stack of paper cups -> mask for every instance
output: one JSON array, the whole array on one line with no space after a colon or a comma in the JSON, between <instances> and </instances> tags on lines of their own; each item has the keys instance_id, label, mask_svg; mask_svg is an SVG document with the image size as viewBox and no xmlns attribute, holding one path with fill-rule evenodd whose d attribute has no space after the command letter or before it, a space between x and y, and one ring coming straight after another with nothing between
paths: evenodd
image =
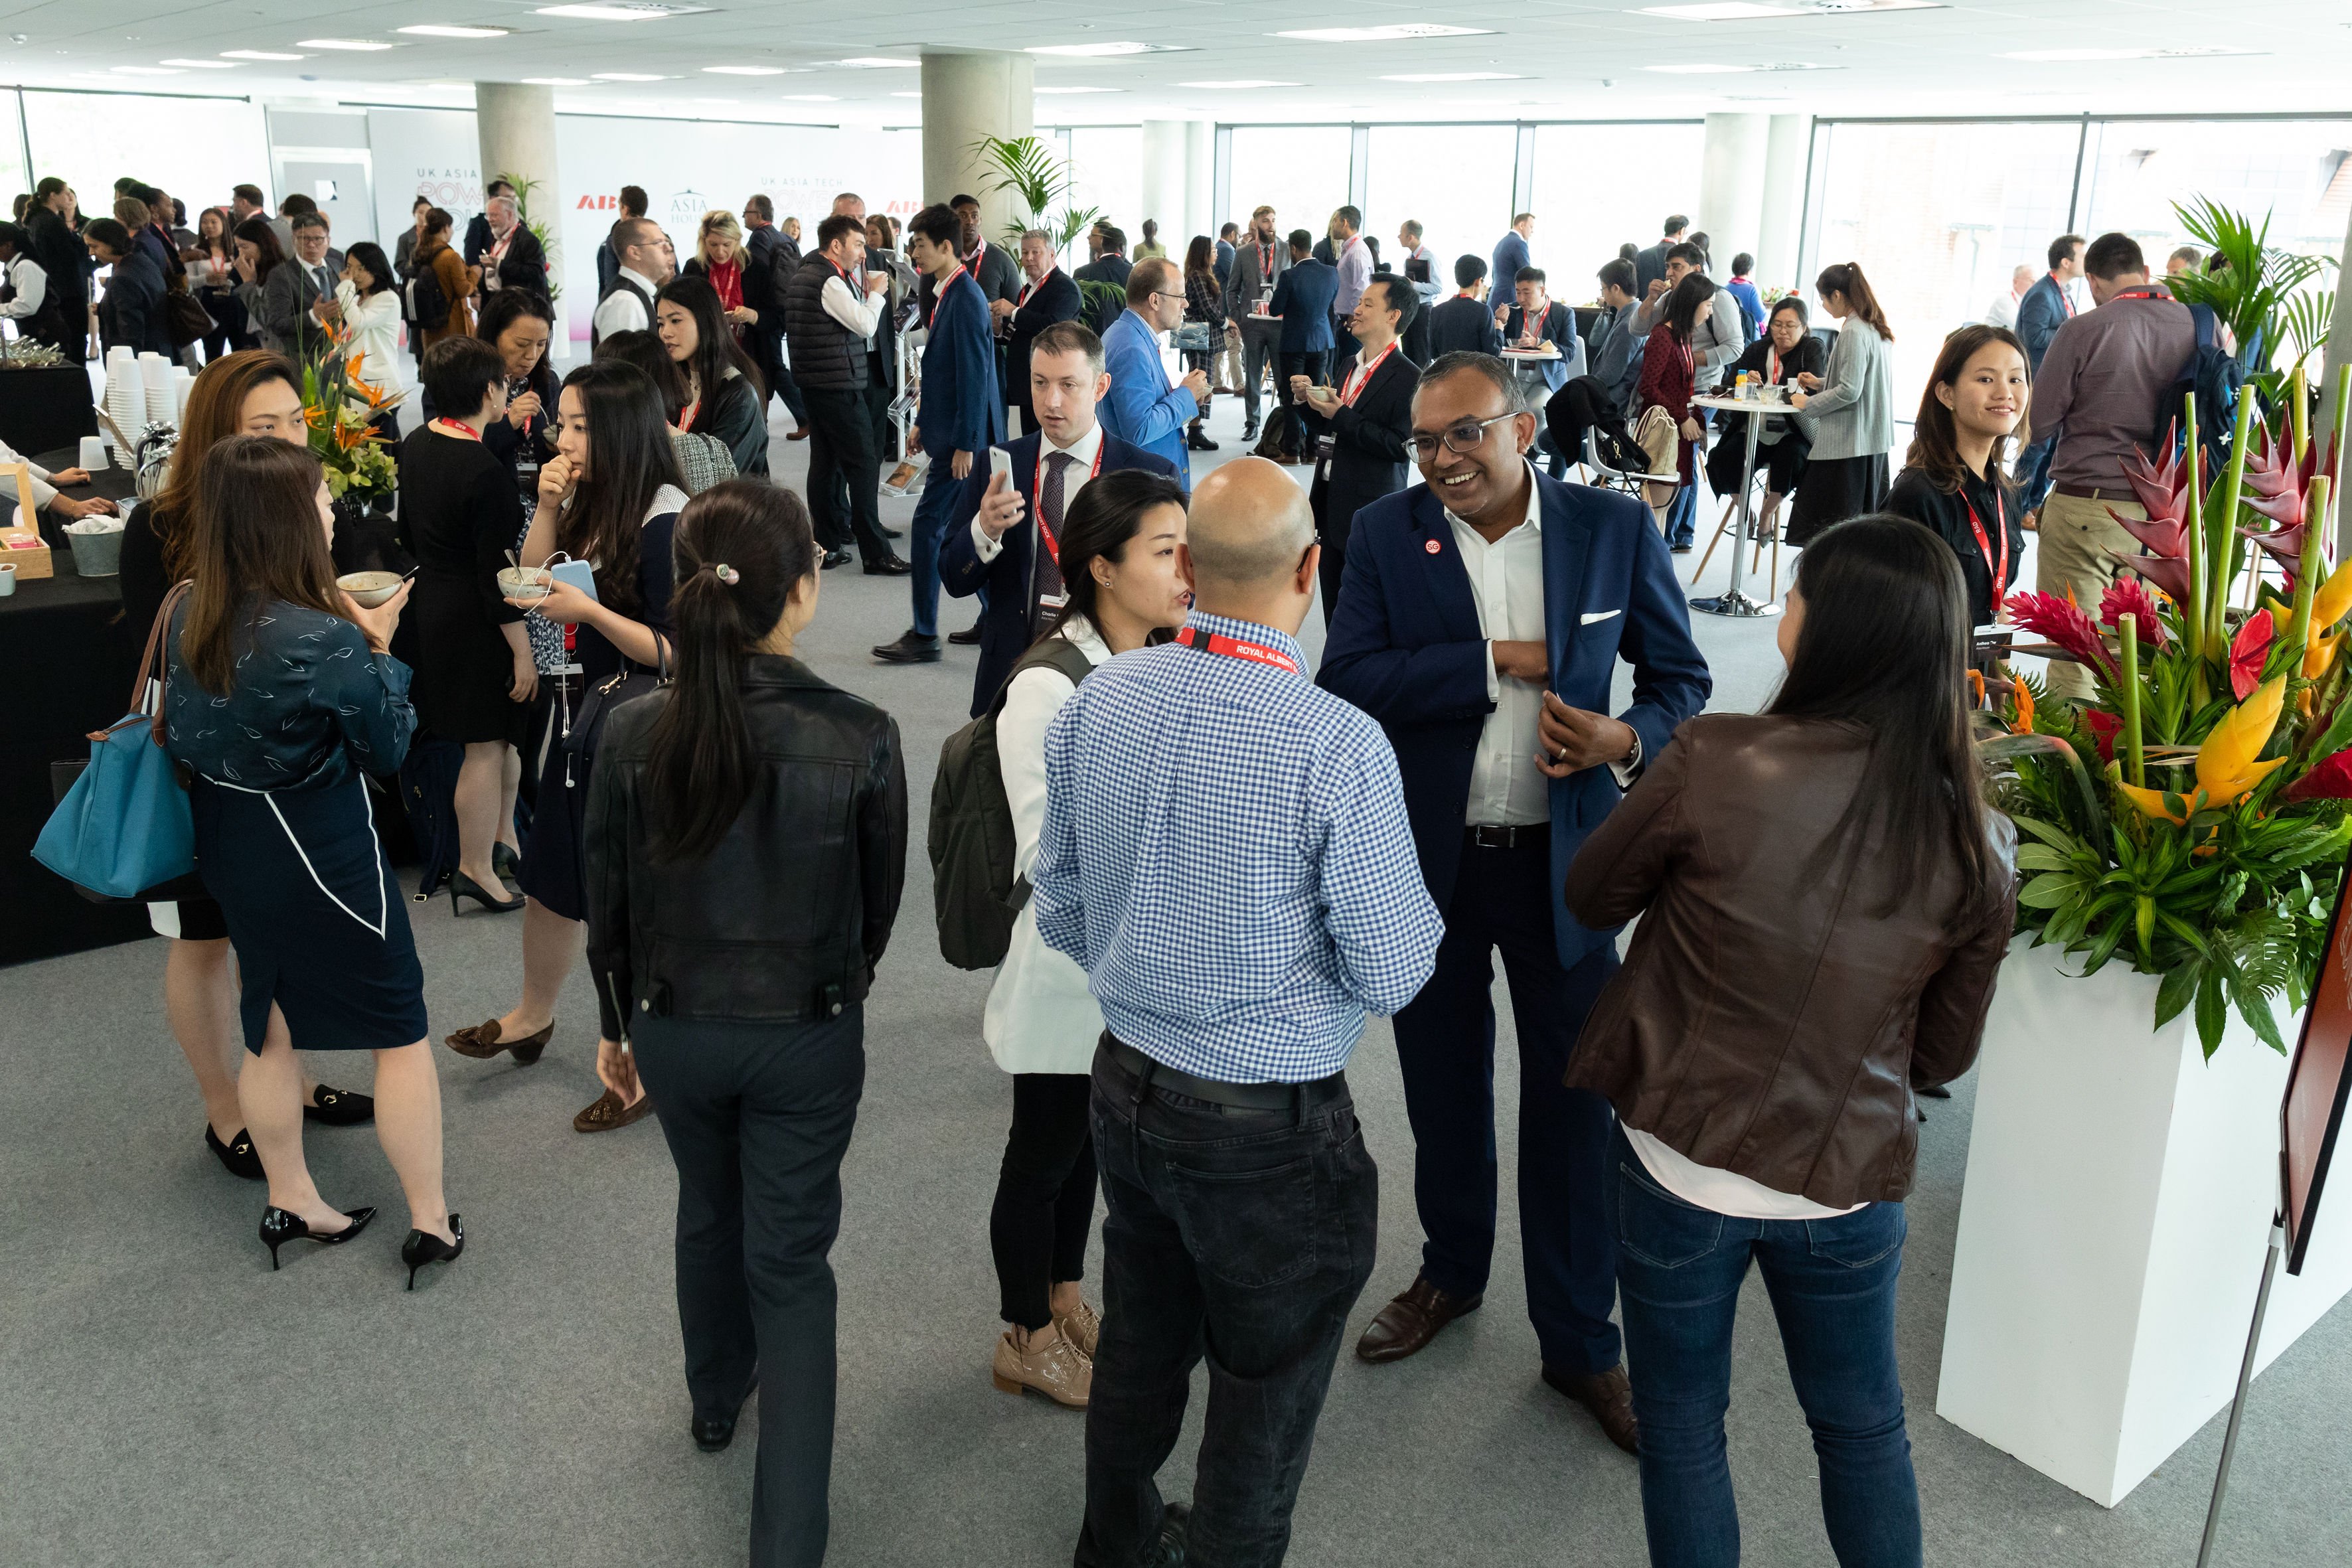
<instances>
[{"instance_id":1,"label":"stack of paper cups","mask_svg":"<svg viewBox=\"0 0 2352 1568\"><path fill-rule=\"evenodd\" d=\"M142 422L171 422L175 413L175 401L172 390L172 373L175 365L160 354L151 352L139 356L139 363L143 386ZM136 430L126 426L125 434L136 437Z\"/></svg>"},{"instance_id":2,"label":"stack of paper cups","mask_svg":"<svg viewBox=\"0 0 2352 1568\"><path fill-rule=\"evenodd\" d=\"M174 379L175 405L173 424L184 426L193 389L193 379L183 368Z\"/></svg>"},{"instance_id":3,"label":"stack of paper cups","mask_svg":"<svg viewBox=\"0 0 2352 1568\"><path fill-rule=\"evenodd\" d=\"M110 351L105 410L124 440L134 439L146 404L142 372L127 347ZM125 470L134 468L135 454L117 447L117 460Z\"/></svg>"}]
</instances>

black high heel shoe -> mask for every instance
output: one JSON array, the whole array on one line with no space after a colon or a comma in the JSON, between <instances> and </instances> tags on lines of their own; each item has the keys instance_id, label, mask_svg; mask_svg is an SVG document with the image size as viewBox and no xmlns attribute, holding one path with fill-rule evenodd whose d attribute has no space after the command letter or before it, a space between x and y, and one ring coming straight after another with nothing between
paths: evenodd
<instances>
[{"instance_id":1,"label":"black high heel shoe","mask_svg":"<svg viewBox=\"0 0 2352 1568\"><path fill-rule=\"evenodd\" d=\"M259 1225L259 1237L270 1249L273 1272L278 1268L278 1248L289 1241L305 1238L323 1246L339 1246L355 1237L370 1224L376 1211L373 1206L362 1206L347 1212L350 1224L340 1231L321 1234L310 1230L305 1220L273 1205L266 1209Z\"/></svg>"},{"instance_id":2,"label":"black high heel shoe","mask_svg":"<svg viewBox=\"0 0 2352 1568\"><path fill-rule=\"evenodd\" d=\"M453 1262L463 1253L466 1237L459 1216L453 1213L447 1217L455 1240L446 1243L429 1232L412 1230L401 1247L401 1258L410 1268L406 1289L413 1291L416 1275L420 1269L436 1262Z\"/></svg>"},{"instance_id":3,"label":"black high heel shoe","mask_svg":"<svg viewBox=\"0 0 2352 1568\"><path fill-rule=\"evenodd\" d=\"M462 871L452 872L448 885L454 915L463 912L458 901L461 896L474 899L485 909L492 912L512 912L522 909L526 900L522 895L515 895L504 900L495 898Z\"/></svg>"},{"instance_id":4,"label":"black high heel shoe","mask_svg":"<svg viewBox=\"0 0 2352 1568\"><path fill-rule=\"evenodd\" d=\"M266 1175L248 1132L241 1127L228 1142L224 1143L206 1123L205 1144L229 1173L243 1179L253 1180L266 1179Z\"/></svg>"},{"instance_id":5,"label":"black high heel shoe","mask_svg":"<svg viewBox=\"0 0 2352 1568\"><path fill-rule=\"evenodd\" d=\"M519 852L501 842L494 843L492 855L493 869L502 879L513 879L519 876L520 861Z\"/></svg>"}]
</instances>

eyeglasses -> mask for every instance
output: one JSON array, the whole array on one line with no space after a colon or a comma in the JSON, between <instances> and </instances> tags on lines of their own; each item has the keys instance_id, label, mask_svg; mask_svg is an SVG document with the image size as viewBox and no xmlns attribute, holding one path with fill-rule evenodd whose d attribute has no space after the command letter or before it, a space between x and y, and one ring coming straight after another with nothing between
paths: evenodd
<instances>
[{"instance_id":1,"label":"eyeglasses","mask_svg":"<svg viewBox=\"0 0 2352 1568\"><path fill-rule=\"evenodd\" d=\"M1427 463L1434 458L1441 441L1446 449L1458 455L1467 456L1476 452L1484 442L1488 429L1493 426L1517 417L1516 413L1508 413L1480 421L1467 421L1453 426L1435 437L1417 432L1410 438L1417 461Z\"/></svg>"}]
</instances>

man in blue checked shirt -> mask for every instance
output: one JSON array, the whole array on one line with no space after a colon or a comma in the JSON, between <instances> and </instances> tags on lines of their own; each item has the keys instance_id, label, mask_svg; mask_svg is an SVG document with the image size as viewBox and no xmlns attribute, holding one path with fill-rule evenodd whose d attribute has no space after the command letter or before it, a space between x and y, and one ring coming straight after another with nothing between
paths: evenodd
<instances>
[{"instance_id":1,"label":"man in blue checked shirt","mask_svg":"<svg viewBox=\"0 0 2352 1568\"><path fill-rule=\"evenodd\" d=\"M1376 1240L1377 1178L1341 1072L1370 1014L1394 1014L1429 977L1444 928L1422 879L1388 737L1367 714L1310 683L1296 635L1316 595L1319 552L1305 493L1272 462L1243 458L1214 471L1195 489L1181 562L1196 600L1178 641L1101 665L1061 710L1045 741L1048 796L1033 888L1043 938L1085 967L1108 1026L1093 1065L1092 1130L1106 1198L1104 1312L1087 1418L1086 1520L1075 1561L1082 1568L1181 1563L1277 1564L1346 1320L1369 1275ZM1162 1503L1154 1478L1179 1438L1192 1367L1215 1346L1192 1510Z\"/></svg>"}]
</instances>

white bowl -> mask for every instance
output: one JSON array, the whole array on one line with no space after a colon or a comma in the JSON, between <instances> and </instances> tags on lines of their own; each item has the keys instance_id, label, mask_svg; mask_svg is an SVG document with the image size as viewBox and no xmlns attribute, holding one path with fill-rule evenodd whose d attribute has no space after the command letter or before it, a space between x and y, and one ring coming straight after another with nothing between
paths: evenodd
<instances>
[{"instance_id":1,"label":"white bowl","mask_svg":"<svg viewBox=\"0 0 2352 1568\"><path fill-rule=\"evenodd\" d=\"M518 601L534 601L545 598L551 590L552 581L551 573L544 567L533 568L511 567L499 570L496 576L502 596Z\"/></svg>"},{"instance_id":2,"label":"white bowl","mask_svg":"<svg viewBox=\"0 0 2352 1568\"><path fill-rule=\"evenodd\" d=\"M337 578L337 585L362 608L378 607L390 599L404 580L400 574L385 571L369 571L345 574Z\"/></svg>"}]
</instances>

